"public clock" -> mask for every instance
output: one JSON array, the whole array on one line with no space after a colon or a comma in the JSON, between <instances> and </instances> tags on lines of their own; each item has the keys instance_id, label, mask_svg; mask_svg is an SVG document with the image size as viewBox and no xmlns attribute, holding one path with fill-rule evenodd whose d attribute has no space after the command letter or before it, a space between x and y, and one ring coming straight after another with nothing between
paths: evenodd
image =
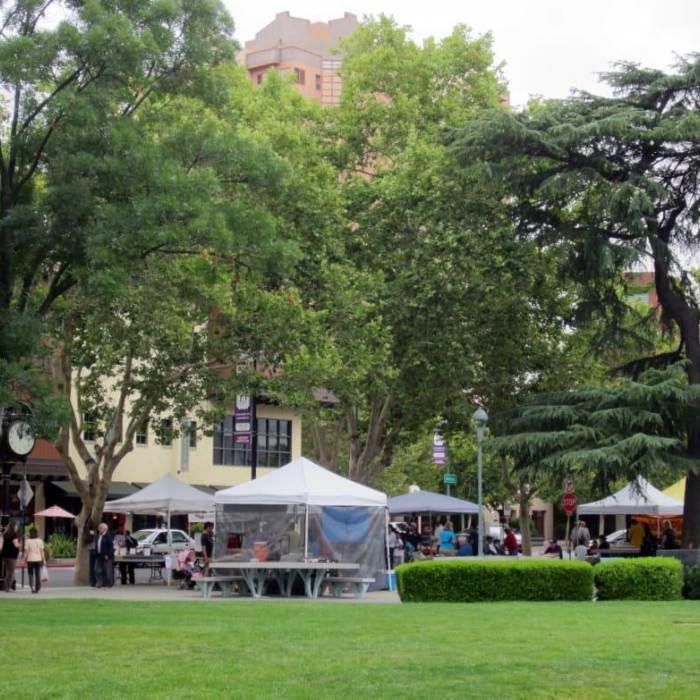
<instances>
[{"instance_id":1,"label":"public clock","mask_svg":"<svg viewBox=\"0 0 700 700\"><path fill-rule=\"evenodd\" d=\"M35 437L33 433L32 427L28 421L20 419L12 422L6 427L6 438L9 449L17 456L22 457L27 455L32 452L35 444Z\"/></svg>"}]
</instances>

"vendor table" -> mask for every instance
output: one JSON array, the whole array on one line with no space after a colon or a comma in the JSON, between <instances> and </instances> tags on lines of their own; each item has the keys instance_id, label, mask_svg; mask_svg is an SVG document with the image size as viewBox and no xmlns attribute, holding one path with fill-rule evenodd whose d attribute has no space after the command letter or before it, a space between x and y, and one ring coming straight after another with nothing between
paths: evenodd
<instances>
[{"instance_id":1,"label":"vendor table","mask_svg":"<svg viewBox=\"0 0 700 700\"><path fill-rule=\"evenodd\" d=\"M615 547L612 547L608 549L598 550L598 552L602 558L620 558L637 557L640 555L640 551L639 547L627 546L619 546Z\"/></svg>"},{"instance_id":2,"label":"vendor table","mask_svg":"<svg viewBox=\"0 0 700 700\"><path fill-rule=\"evenodd\" d=\"M307 598L318 598L323 581L327 573L331 571L357 571L361 566L356 563L330 562L236 561L211 561L210 569L220 575L227 573L239 573L244 579L253 597L257 598L262 596L264 584L267 578L272 578L277 581L283 596L290 597L294 581L297 576L303 581Z\"/></svg>"},{"instance_id":3,"label":"vendor table","mask_svg":"<svg viewBox=\"0 0 700 700\"><path fill-rule=\"evenodd\" d=\"M155 581L165 583L162 574L162 570L165 566L165 556L153 555L148 556L142 555L128 555L126 556L119 556L115 557L115 566L121 563L128 564L133 564L138 568L145 568L149 569L149 577L148 584Z\"/></svg>"}]
</instances>

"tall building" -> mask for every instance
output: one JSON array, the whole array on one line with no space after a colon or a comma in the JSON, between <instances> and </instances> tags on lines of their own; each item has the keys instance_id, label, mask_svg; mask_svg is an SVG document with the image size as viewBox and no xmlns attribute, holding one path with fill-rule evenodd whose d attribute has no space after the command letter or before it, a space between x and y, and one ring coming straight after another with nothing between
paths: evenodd
<instances>
[{"instance_id":1,"label":"tall building","mask_svg":"<svg viewBox=\"0 0 700 700\"><path fill-rule=\"evenodd\" d=\"M346 12L343 17L325 22L312 22L306 19L292 17L288 11L277 14L274 20L258 32L253 40L247 41L239 57L254 82L261 83L266 72L272 69L285 73L295 73L298 90L306 97L317 100L325 105L335 105L339 102L342 86L338 73L342 57L340 46L341 40L351 35L358 28L358 19L354 14Z\"/></svg>"}]
</instances>

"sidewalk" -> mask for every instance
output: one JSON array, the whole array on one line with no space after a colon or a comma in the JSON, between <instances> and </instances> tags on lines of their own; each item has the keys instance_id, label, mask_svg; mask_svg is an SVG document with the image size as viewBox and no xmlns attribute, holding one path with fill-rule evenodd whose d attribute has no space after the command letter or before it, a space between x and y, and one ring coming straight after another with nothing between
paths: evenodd
<instances>
[{"instance_id":1,"label":"sidewalk","mask_svg":"<svg viewBox=\"0 0 700 700\"><path fill-rule=\"evenodd\" d=\"M257 601L249 596L223 598L217 593L206 601L198 590L184 590L159 584L146 584L123 586L118 584L111 588L103 589L75 586L44 588L36 595L32 595L28 586L9 594L0 594L4 598L18 600L71 599L157 602L180 602L187 601L205 603L227 603L244 602L253 603ZM369 603L394 604L400 603L398 593L388 591L374 591L367 593L363 600L358 600L352 597L335 598L328 596L312 601L302 597L287 598L278 596L262 597L264 601L283 603L291 601L296 602L322 603L356 603L365 604Z\"/></svg>"}]
</instances>

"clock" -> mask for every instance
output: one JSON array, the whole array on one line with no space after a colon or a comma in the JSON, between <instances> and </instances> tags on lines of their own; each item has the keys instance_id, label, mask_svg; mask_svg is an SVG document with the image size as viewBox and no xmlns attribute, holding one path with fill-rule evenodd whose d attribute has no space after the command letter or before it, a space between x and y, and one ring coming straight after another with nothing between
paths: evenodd
<instances>
[{"instance_id":1,"label":"clock","mask_svg":"<svg viewBox=\"0 0 700 700\"><path fill-rule=\"evenodd\" d=\"M35 437L30 423L22 419L14 421L7 426L6 433L7 444L10 450L16 455L20 457L26 456L33 450L35 443Z\"/></svg>"}]
</instances>

